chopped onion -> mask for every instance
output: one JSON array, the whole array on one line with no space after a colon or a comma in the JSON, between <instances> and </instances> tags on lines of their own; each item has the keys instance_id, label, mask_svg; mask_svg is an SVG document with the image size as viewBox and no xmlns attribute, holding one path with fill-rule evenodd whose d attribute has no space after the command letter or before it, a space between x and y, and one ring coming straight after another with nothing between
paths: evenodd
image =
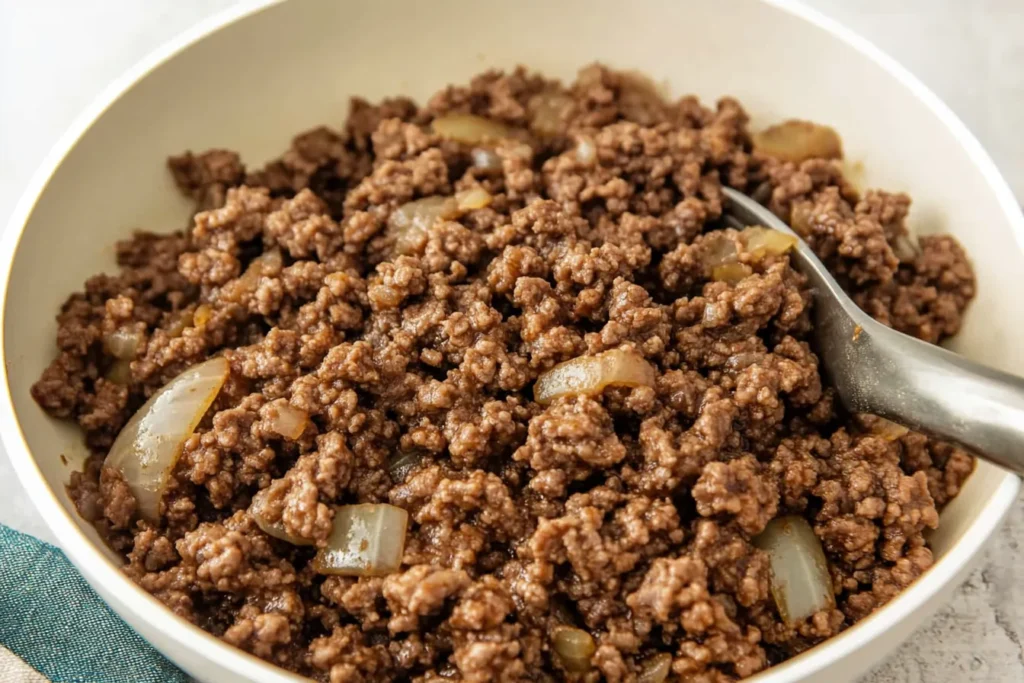
<instances>
[{"instance_id":1,"label":"chopped onion","mask_svg":"<svg viewBox=\"0 0 1024 683\"><path fill-rule=\"evenodd\" d=\"M842 158L842 145L840 137L832 128L811 122L798 120L790 120L770 127L752 136L755 149L763 154L796 163L813 158L837 159Z\"/></svg>"},{"instance_id":2,"label":"chopped onion","mask_svg":"<svg viewBox=\"0 0 1024 683\"><path fill-rule=\"evenodd\" d=\"M736 262L738 257L737 249L734 241L726 234L722 232L718 232L711 235L705 239L705 245L704 262L706 266L712 269L718 266Z\"/></svg>"},{"instance_id":3,"label":"chopped onion","mask_svg":"<svg viewBox=\"0 0 1024 683\"><path fill-rule=\"evenodd\" d=\"M478 144L486 140L498 140L510 136L510 129L502 123L482 117L469 114L452 114L436 118L432 124L433 130L439 135L445 138L469 144Z\"/></svg>"},{"instance_id":4,"label":"chopped onion","mask_svg":"<svg viewBox=\"0 0 1024 683\"><path fill-rule=\"evenodd\" d=\"M900 261L905 263L914 261L922 252L916 240L905 234L901 233L895 239L892 244L892 248L895 254Z\"/></svg>"},{"instance_id":5,"label":"chopped onion","mask_svg":"<svg viewBox=\"0 0 1024 683\"><path fill-rule=\"evenodd\" d=\"M547 90L534 95L527 104L527 108L530 114L530 128L539 135L549 137L557 135L562 129L570 112L575 105L575 101L566 93L555 90Z\"/></svg>"},{"instance_id":6,"label":"chopped onion","mask_svg":"<svg viewBox=\"0 0 1024 683\"><path fill-rule=\"evenodd\" d=\"M798 234L806 239L811 233L811 220L812 212L810 202L798 202L793 204L791 212L790 227Z\"/></svg>"},{"instance_id":7,"label":"chopped onion","mask_svg":"<svg viewBox=\"0 0 1024 683\"><path fill-rule=\"evenodd\" d=\"M354 576L382 576L396 571L401 564L404 549L408 515L404 509L387 504L337 505L331 533L327 540L327 545L319 550L313 561L314 571L323 574Z\"/></svg>"},{"instance_id":8,"label":"chopped onion","mask_svg":"<svg viewBox=\"0 0 1024 683\"><path fill-rule=\"evenodd\" d=\"M500 157L493 149L478 147L471 150L471 158L474 167L480 168L486 170L500 170L502 167L502 161Z\"/></svg>"},{"instance_id":9,"label":"chopped onion","mask_svg":"<svg viewBox=\"0 0 1024 683\"><path fill-rule=\"evenodd\" d=\"M637 676L637 683L663 683L667 678L670 672L673 659L671 655L667 653L659 653L647 658L641 665L641 669Z\"/></svg>"},{"instance_id":10,"label":"chopped onion","mask_svg":"<svg viewBox=\"0 0 1024 683\"><path fill-rule=\"evenodd\" d=\"M456 217L459 211L457 201L451 197L431 196L404 204L393 211L388 220L389 231L395 239L395 247L398 253L407 254L417 250L425 242L427 230L439 220L446 220Z\"/></svg>"},{"instance_id":11,"label":"chopped onion","mask_svg":"<svg viewBox=\"0 0 1024 683\"><path fill-rule=\"evenodd\" d=\"M740 233L740 237L744 244L748 253L756 260L760 260L769 255L781 255L786 253L796 246L798 239L793 235L763 227L747 227Z\"/></svg>"},{"instance_id":12,"label":"chopped onion","mask_svg":"<svg viewBox=\"0 0 1024 683\"><path fill-rule=\"evenodd\" d=\"M111 382L121 385L126 385L130 383L131 377L131 362L126 359L117 359L108 370L106 374L106 379Z\"/></svg>"},{"instance_id":13,"label":"chopped onion","mask_svg":"<svg viewBox=\"0 0 1024 683\"><path fill-rule=\"evenodd\" d=\"M193 315L192 321L194 326L198 328L204 328L212 316L212 310L210 306L206 304L201 304L196 309Z\"/></svg>"},{"instance_id":14,"label":"chopped onion","mask_svg":"<svg viewBox=\"0 0 1024 683\"><path fill-rule=\"evenodd\" d=\"M256 493L253 497L248 511L250 515L263 532L271 536L298 546L306 546L315 544L312 540L292 535L287 532L281 519L271 522L266 508L267 504L266 499L269 494L270 486ZM276 484L272 483L271 488Z\"/></svg>"},{"instance_id":15,"label":"chopped onion","mask_svg":"<svg viewBox=\"0 0 1024 683\"><path fill-rule=\"evenodd\" d=\"M596 148L594 142L588 137L579 137L575 149L575 154L578 162L585 165L590 165L596 160Z\"/></svg>"},{"instance_id":16,"label":"chopped onion","mask_svg":"<svg viewBox=\"0 0 1024 683\"><path fill-rule=\"evenodd\" d=\"M561 627L554 634L552 640L552 648L567 671L571 673L583 673L591 669L591 659L596 651L596 645L592 636L582 629L570 627Z\"/></svg>"},{"instance_id":17,"label":"chopped onion","mask_svg":"<svg viewBox=\"0 0 1024 683\"><path fill-rule=\"evenodd\" d=\"M278 434L288 439L296 440L301 437L309 423L309 417L306 412L290 405L284 399L271 402L263 409L271 429Z\"/></svg>"},{"instance_id":18,"label":"chopped onion","mask_svg":"<svg viewBox=\"0 0 1024 683\"><path fill-rule=\"evenodd\" d=\"M610 385L632 387L645 386L654 387L656 375L654 368L640 355L634 351L615 349L592 356L582 356L559 364L539 377L534 387L534 399L545 406L561 396L575 394L593 395L601 392L605 387Z\"/></svg>"},{"instance_id":19,"label":"chopped onion","mask_svg":"<svg viewBox=\"0 0 1024 683\"><path fill-rule=\"evenodd\" d=\"M411 471L421 462L422 456L417 453L400 454L389 463L389 471L392 481L396 483L403 482Z\"/></svg>"},{"instance_id":20,"label":"chopped onion","mask_svg":"<svg viewBox=\"0 0 1024 683\"><path fill-rule=\"evenodd\" d=\"M455 198L457 207L459 211L469 211L487 207L494 198L483 188L478 186L456 193Z\"/></svg>"},{"instance_id":21,"label":"chopped onion","mask_svg":"<svg viewBox=\"0 0 1024 683\"><path fill-rule=\"evenodd\" d=\"M754 541L755 545L768 553L771 567L771 590L780 615L784 622L791 625L801 621L822 610L834 607L835 603L829 568L820 542L807 520L799 516L786 516L772 520Z\"/></svg>"},{"instance_id":22,"label":"chopped onion","mask_svg":"<svg viewBox=\"0 0 1024 683\"><path fill-rule=\"evenodd\" d=\"M123 360L131 360L135 358L139 347L142 341L142 332L136 329L133 329L121 327L108 334L103 337L103 343L104 347L109 354L114 357Z\"/></svg>"},{"instance_id":23,"label":"chopped onion","mask_svg":"<svg viewBox=\"0 0 1024 683\"><path fill-rule=\"evenodd\" d=\"M725 282L732 285L736 284L753 272L751 268L745 264L735 263L728 263L716 266L712 270L712 278L714 281Z\"/></svg>"},{"instance_id":24,"label":"chopped onion","mask_svg":"<svg viewBox=\"0 0 1024 683\"><path fill-rule=\"evenodd\" d=\"M872 415L860 415L861 421L868 429L872 434L886 441L895 441L909 433L909 428L881 417Z\"/></svg>"},{"instance_id":25,"label":"chopped onion","mask_svg":"<svg viewBox=\"0 0 1024 683\"><path fill-rule=\"evenodd\" d=\"M149 522L159 520L160 504L169 476L181 454L183 444L193 432L218 394L229 374L229 363L224 357L217 357L187 369L151 396L122 429L106 457L105 465L120 471L137 501L140 515Z\"/></svg>"}]
</instances>

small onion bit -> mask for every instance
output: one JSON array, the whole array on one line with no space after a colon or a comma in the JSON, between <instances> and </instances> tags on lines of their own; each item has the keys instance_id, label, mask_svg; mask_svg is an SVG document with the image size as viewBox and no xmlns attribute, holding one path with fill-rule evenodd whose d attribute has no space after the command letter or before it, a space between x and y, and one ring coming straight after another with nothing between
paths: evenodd
<instances>
[{"instance_id":1,"label":"small onion bit","mask_svg":"<svg viewBox=\"0 0 1024 683\"><path fill-rule=\"evenodd\" d=\"M758 537L754 539L754 544L769 554L771 571L771 591L781 618L787 625L793 625L821 611L836 606L830 573L822 546L807 520L799 516L786 516L773 519Z\"/></svg>"},{"instance_id":2,"label":"small onion bit","mask_svg":"<svg viewBox=\"0 0 1024 683\"><path fill-rule=\"evenodd\" d=\"M557 629L552 638L552 648L565 669L571 673L584 673L591 669L591 659L596 651L596 645L592 636L582 629L564 626Z\"/></svg>"},{"instance_id":3,"label":"small onion bit","mask_svg":"<svg viewBox=\"0 0 1024 683\"><path fill-rule=\"evenodd\" d=\"M797 163L814 158L841 159L843 155L841 138L831 127L800 120L788 120L752 135L753 144L756 151L786 161Z\"/></svg>"},{"instance_id":4,"label":"small onion bit","mask_svg":"<svg viewBox=\"0 0 1024 683\"><path fill-rule=\"evenodd\" d=\"M667 653L659 653L649 657L642 662L640 670L637 676L637 683L663 683L668 677L671 672L671 667L673 660L672 656Z\"/></svg>"},{"instance_id":5,"label":"small onion bit","mask_svg":"<svg viewBox=\"0 0 1024 683\"><path fill-rule=\"evenodd\" d=\"M229 362L224 357L216 357L194 366L184 371L151 396L123 427L107 455L104 465L120 471L137 502L139 512L143 519L154 522L159 519L160 505L170 474L182 452L183 444L192 434L220 391L229 374Z\"/></svg>"},{"instance_id":6,"label":"small onion bit","mask_svg":"<svg viewBox=\"0 0 1024 683\"><path fill-rule=\"evenodd\" d=\"M336 505L332 530L326 545L318 551L312 562L313 569L320 574L351 576L382 576L397 571L401 564L404 551L408 514L404 509L387 504Z\"/></svg>"},{"instance_id":7,"label":"small onion bit","mask_svg":"<svg viewBox=\"0 0 1024 683\"><path fill-rule=\"evenodd\" d=\"M268 488L262 489L253 496L248 512L255 522L264 533L297 546L305 546L314 545L312 540L292 535L287 532L282 521L271 521L267 508L267 499L270 490L274 485Z\"/></svg>"},{"instance_id":8,"label":"small onion bit","mask_svg":"<svg viewBox=\"0 0 1024 683\"><path fill-rule=\"evenodd\" d=\"M510 136L511 132L509 127L497 121L470 114L450 114L435 119L432 124L433 131L444 138L468 144L478 144L488 140L496 141Z\"/></svg>"},{"instance_id":9,"label":"small onion bit","mask_svg":"<svg viewBox=\"0 0 1024 683\"><path fill-rule=\"evenodd\" d=\"M278 399L266 405L261 411L267 419L268 425L272 431L290 440L298 440L305 431L310 419L306 412L290 405L283 399Z\"/></svg>"},{"instance_id":10,"label":"small onion bit","mask_svg":"<svg viewBox=\"0 0 1024 683\"><path fill-rule=\"evenodd\" d=\"M534 385L534 400L543 405L549 404L559 397L567 395L596 395L609 386L639 387L643 386L654 387L656 375L654 367L635 351L614 349L591 356L581 356L559 364L541 375Z\"/></svg>"}]
</instances>

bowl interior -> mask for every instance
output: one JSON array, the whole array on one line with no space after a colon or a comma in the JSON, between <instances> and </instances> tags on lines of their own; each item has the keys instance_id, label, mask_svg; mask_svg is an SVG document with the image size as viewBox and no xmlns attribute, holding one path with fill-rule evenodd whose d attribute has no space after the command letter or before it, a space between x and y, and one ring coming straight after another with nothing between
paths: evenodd
<instances>
[{"instance_id":1,"label":"bowl interior","mask_svg":"<svg viewBox=\"0 0 1024 683\"><path fill-rule=\"evenodd\" d=\"M951 232L965 245L977 268L979 293L954 349L1004 370L1024 372L1024 307L1011 295L1024 265L1012 222L985 174L948 124L897 77L850 45L786 9L753 0L650 2L642 13L610 0L484 4L463 0L423 3L341 3L324 0L271 6L201 39L150 71L104 111L68 151L39 196L14 251L3 318L5 360L13 409L31 456L16 444L8 447L14 460L31 457L61 507L73 510L63 487L86 454L78 430L45 417L28 392L54 353L55 315L64 299L94 273L113 269L113 243L134 229L169 231L185 227L191 204L176 193L163 162L169 153L218 147L240 150L247 164L256 165L284 151L291 135L318 124L341 125L351 94L373 99L403 93L421 100L449 82L462 82L488 67L507 68L520 64L566 79L592 60L646 72L676 95L695 93L708 103L725 94L739 98L751 115L753 128L791 116L829 123L842 133L849 160L864 164L859 184L909 192L914 199L910 222L917 232ZM993 493L1008 480L1003 472L982 464L955 502L947 508L933 542L940 558L983 520ZM77 524L87 538L98 540L89 525ZM103 562L97 553L76 561Z\"/></svg>"}]
</instances>

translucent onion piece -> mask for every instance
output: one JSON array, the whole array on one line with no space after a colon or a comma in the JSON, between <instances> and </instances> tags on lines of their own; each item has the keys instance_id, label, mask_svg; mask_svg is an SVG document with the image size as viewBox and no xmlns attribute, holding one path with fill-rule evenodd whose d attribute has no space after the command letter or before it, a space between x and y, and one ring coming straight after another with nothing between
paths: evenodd
<instances>
[{"instance_id":1,"label":"translucent onion piece","mask_svg":"<svg viewBox=\"0 0 1024 683\"><path fill-rule=\"evenodd\" d=\"M266 510L266 499L270 488L259 491L253 498L248 511L250 515L263 532L271 536L295 545L306 546L315 544L312 540L288 534L281 520L271 522Z\"/></svg>"},{"instance_id":2,"label":"translucent onion piece","mask_svg":"<svg viewBox=\"0 0 1024 683\"><path fill-rule=\"evenodd\" d=\"M712 270L712 278L714 281L725 282L732 285L736 284L753 272L751 268L745 264L735 263L728 263L716 266Z\"/></svg>"},{"instance_id":3,"label":"translucent onion piece","mask_svg":"<svg viewBox=\"0 0 1024 683\"><path fill-rule=\"evenodd\" d=\"M530 128L539 135L548 137L557 135L562 129L569 113L575 105L575 101L568 94L553 90L539 93L531 98L527 104L527 108L530 114Z\"/></svg>"},{"instance_id":4,"label":"translucent onion piece","mask_svg":"<svg viewBox=\"0 0 1024 683\"><path fill-rule=\"evenodd\" d=\"M278 434L288 439L297 440L302 436L309 422L309 415L304 411L293 407L283 400L274 402L266 407L268 421L271 429Z\"/></svg>"},{"instance_id":5,"label":"translucent onion piece","mask_svg":"<svg viewBox=\"0 0 1024 683\"><path fill-rule=\"evenodd\" d=\"M498 140L510 136L510 129L502 123L485 118L469 114L451 114L435 119L432 124L433 130L439 135L445 138L469 144L478 144L486 140Z\"/></svg>"},{"instance_id":6,"label":"translucent onion piece","mask_svg":"<svg viewBox=\"0 0 1024 683\"><path fill-rule=\"evenodd\" d=\"M386 504L360 504L336 506L332 531L327 540L327 545L319 550L313 561L313 569L322 574L353 576L382 576L396 571L400 566L404 551L408 514L404 509Z\"/></svg>"},{"instance_id":7,"label":"translucent onion piece","mask_svg":"<svg viewBox=\"0 0 1024 683\"><path fill-rule=\"evenodd\" d=\"M872 434L881 438L886 441L895 441L909 433L909 428L881 417L872 415L865 415L860 418L862 422Z\"/></svg>"},{"instance_id":8,"label":"translucent onion piece","mask_svg":"<svg viewBox=\"0 0 1024 683\"><path fill-rule=\"evenodd\" d=\"M842 145L840 137L832 128L806 121L790 120L770 127L752 136L755 149L763 154L796 163L813 158L838 159L842 158Z\"/></svg>"},{"instance_id":9,"label":"translucent onion piece","mask_svg":"<svg viewBox=\"0 0 1024 683\"><path fill-rule=\"evenodd\" d=\"M193 315L193 323L196 328L204 328L212 316L212 309L207 304L201 304L196 309Z\"/></svg>"},{"instance_id":10,"label":"translucent onion piece","mask_svg":"<svg viewBox=\"0 0 1024 683\"><path fill-rule=\"evenodd\" d=\"M408 475L422 460L422 456L417 453L407 453L396 456L389 464L389 471L392 481L396 483L403 482Z\"/></svg>"},{"instance_id":11,"label":"translucent onion piece","mask_svg":"<svg viewBox=\"0 0 1024 683\"><path fill-rule=\"evenodd\" d=\"M482 187L474 187L457 193L456 192L455 199L458 211L469 211L487 207L494 198Z\"/></svg>"},{"instance_id":12,"label":"translucent onion piece","mask_svg":"<svg viewBox=\"0 0 1024 683\"><path fill-rule=\"evenodd\" d=\"M130 383L131 377L130 361L126 359L117 359L110 367L106 374L106 379L116 384L122 385L126 385Z\"/></svg>"},{"instance_id":13,"label":"translucent onion piece","mask_svg":"<svg viewBox=\"0 0 1024 683\"><path fill-rule=\"evenodd\" d=\"M902 262L912 262L921 254L921 250L915 239L906 234L899 234L892 243L893 250L898 259Z\"/></svg>"},{"instance_id":14,"label":"translucent onion piece","mask_svg":"<svg viewBox=\"0 0 1024 683\"><path fill-rule=\"evenodd\" d=\"M706 266L712 269L717 266L737 262L738 254L735 242L723 233L717 233L710 236L705 240L706 248L703 259Z\"/></svg>"},{"instance_id":15,"label":"translucent onion piece","mask_svg":"<svg viewBox=\"0 0 1024 683\"><path fill-rule=\"evenodd\" d=\"M432 196L402 204L388 218L388 230L395 239L395 250L401 254L408 254L418 249L425 242L427 230L439 220L445 220L456 217L459 211L456 200L450 197Z\"/></svg>"},{"instance_id":16,"label":"translucent onion piece","mask_svg":"<svg viewBox=\"0 0 1024 683\"><path fill-rule=\"evenodd\" d=\"M654 387L656 376L654 368L641 356L633 351L614 349L592 356L582 356L559 364L539 377L534 386L534 400L545 405L550 403L560 396L581 394L588 395L598 394L609 385L633 387L644 386Z\"/></svg>"},{"instance_id":17,"label":"translucent onion piece","mask_svg":"<svg viewBox=\"0 0 1024 683\"><path fill-rule=\"evenodd\" d=\"M584 630L571 627L564 627L558 629L554 634L552 640L552 648L567 671L571 673L583 673L591 669L591 660L596 650L596 645L592 636Z\"/></svg>"},{"instance_id":18,"label":"translucent onion piece","mask_svg":"<svg viewBox=\"0 0 1024 683\"><path fill-rule=\"evenodd\" d=\"M137 501L140 515L148 521L158 521L160 504L169 476L181 453L184 441L191 435L218 394L229 374L229 362L222 357L217 357L187 369L155 393L132 417L122 429L107 455L105 465L120 470Z\"/></svg>"},{"instance_id":19,"label":"translucent onion piece","mask_svg":"<svg viewBox=\"0 0 1024 683\"><path fill-rule=\"evenodd\" d=\"M474 148L471 152L471 158L474 167L480 168L486 170L500 170L502 167L502 161L500 157L494 150L486 148Z\"/></svg>"},{"instance_id":20,"label":"translucent onion piece","mask_svg":"<svg viewBox=\"0 0 1024 683\"><path fill-rule=\"evenodd\" d=\"M831 578L821 543L806 520L798 516L787 516L774 519L754 541L755 545L768 553L771 567L771 590L780 615L785 623L792 625L835 605Z\"/></svg>"},{"instance_id":21,"label":"translucent onion piece","mask_svg":"<svg viewBox=\"0 0 1024 683\"><path fill-rule=\"evenodd\" d=\"M747 227L740 233L740 237L744 244L749 255L756 260L760 260L769 255L781 255L786 253L796 246L798 240L795 236L782 232L763 227Z\"/></svg>"},{"instance_id":22,"label":"translucent onion piece","mask_svg":"<svg viewBox=\"0 0 1024 683\"><path fill-rule=\"evenodd\" d=\"M194 319L194 313L186 310L179 313L165 329L167 334L172 337L177 337L181 336L185 329L193 325Z\"/></svg>"},{"instance_id":23,"label":"translucent onion piece","mask_svg":"<svg viewBox=\"0 0 1024 683\"><path fill-rule=\"evenodd\" d=\"M586 165L592 164L596 158L596 149L594 141L587 137L580 137L577 142L575 149L576 158L579 163Z\"/></svg>"},{"instance_id":24,"label":"translucent onion piece","mask_svg":"<svg viewBox=\"0 0 1024 683\"><path fill-rule=\"evenodd\" d=\"M109 354L116 358L124 360L130 360L135 358L139 347L142 341L142 334L139 330L119 328L108 334L103 337L103 343L104 347Z\"/></svg>"},{"instance_id":25,"label":"translucent onion piece","mask_svg":"<svg viewBox=\"0 0 1024 683\"><path fill-rule=\"evenodd\" d=\"M811 233L811 204L808 202L799 202L794 204L791 212L790 227L798 234L806 239Z\"/></svg>"},{"instance_id":26,"label":"translucent onion piece","mask_svg":"<svg viewBox=\"0 0 1024 683\"><path fill-rule=\"evenodd\" d=\"M641 669L637 676L637 683L663 683L671 672L672 656L667 653L660 653L647 658L641 665Z\"/></svg>"}]
</instances>

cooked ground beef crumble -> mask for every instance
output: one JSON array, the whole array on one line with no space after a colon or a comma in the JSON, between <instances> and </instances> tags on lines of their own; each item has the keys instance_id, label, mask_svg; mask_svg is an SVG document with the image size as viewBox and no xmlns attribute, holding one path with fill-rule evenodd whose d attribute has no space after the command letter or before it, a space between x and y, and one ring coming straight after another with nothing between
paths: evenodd
<instances>
[{"instance_id":1,"label":"cooked ground beef crumble","mask_svg":"<svg viewBox=\"0 0 1024 683\"><path fill-rule=\"evenodd\" d=\"M125 572L177 614L263 659L321 681L436 680L652 680L653 662L671 662L671 679L718 682L748 677L843 630L895 596L933 563L923 534L970 474L974 462L964 451L914 433L885 433L873 417L845 415L822 376L811 343L810 292L784 256L764 261L735 283L710 278L706 256L721 233L722 183L754 195L801 232L863 308L887 325L934 343L956 332L974 289L974 275L962 249L951 236L909 237L906 195L854 189L834 158L789 162L754 151L742 106L728 97L709 109L690 96L670 103L634 76L592 65L569 87L524 71L483 73L465 87L447 87L422 107L401 97L374 105L355 99L345 127L304 132L279 160L248 171L235 152L216 150L170 158L170 171L198 208L187 232L170 235L140 233L118 245L119 274L92 276L59 312L58 356L32 390L49 414L79 423L94 455L69 486L80 511L127 560ZM197 430L185 443L156 524L141 519L127 481L102 461L120 430L145 399L185 369L218 354L230 361L230 376ZM332 504L390 503L410 513L401 569L384 577L322 576L310 561L331 530ZM787 626L772 599L768 555L751 541L780 515L803 515L823 545L832 577L836 606ZM654 386L609 387L597 395L564 396L542 406L531 392L537 377L560 362L613 349L637 352L657 370ZM490 203L427 226L414 245L400 245L388 219L412 199L485 189ZM432 132L432 120L466 112L508 125L509 135L490 149L464 144ZM595 644L586 670L571 672L551 647L566 625L587 631ZM288 532L315 545L297 546L263 533L249 511L253 495L265 488ZM276 421L292 408L310 418L298 438L282 437ZM135 335L134 356L118 359L105 342L115 332Z\"/></svg>"}]
</instances>

